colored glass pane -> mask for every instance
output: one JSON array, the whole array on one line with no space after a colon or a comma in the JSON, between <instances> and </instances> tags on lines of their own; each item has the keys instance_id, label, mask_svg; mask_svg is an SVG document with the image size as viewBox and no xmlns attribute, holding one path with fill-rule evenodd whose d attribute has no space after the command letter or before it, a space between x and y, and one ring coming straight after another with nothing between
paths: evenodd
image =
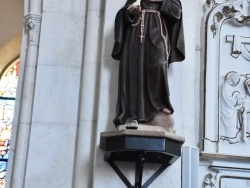
<instances>
[{"instance_id":1,"label":"colored glass pane","mask_svg":"<svg viewBox=\"0 0 250 188\"><path fill-rule=\"evenodd\" d=\"M19 59L13 63L9 66L3 74L0 80L0 188L4 188L5 183L5 179L8 162L9 147L11 135L12 127L12 123L14 111L15 100L18 75L19 65Z\"/></svg>"}]
</instances>

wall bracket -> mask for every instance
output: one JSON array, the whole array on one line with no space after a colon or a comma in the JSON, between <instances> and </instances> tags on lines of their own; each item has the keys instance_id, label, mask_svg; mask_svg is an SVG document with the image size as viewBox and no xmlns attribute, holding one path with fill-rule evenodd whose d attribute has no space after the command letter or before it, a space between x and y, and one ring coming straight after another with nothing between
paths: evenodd
<instances>
[{"instance_id":1,"label":"wall bracket","mask_svg":"<svg viewBox=\"0 0 250 188\"><path fill-rule=\"evenodd\" d=\"M138 130L124 129L126 130L121 130L101 133L101 149L104 149L104 160L107 161L123 182L128 188L147 188L152 182L156 180L159 175L170 165L174 163L181 155L181 147L184 142L184 138L170 133L155 131L142 131ZM115 163L115 161L130 162L135 163L135 182L133 186L121 171ZM143 169L144 163L160 164L161 166L143 185L142 183Z\"/></svg>"}]
</instances>

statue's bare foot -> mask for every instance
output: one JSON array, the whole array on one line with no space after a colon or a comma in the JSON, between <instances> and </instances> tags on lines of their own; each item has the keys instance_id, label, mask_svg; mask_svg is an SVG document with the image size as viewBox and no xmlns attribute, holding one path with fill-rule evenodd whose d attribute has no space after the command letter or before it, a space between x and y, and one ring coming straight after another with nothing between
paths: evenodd
<instances>
[{"instance_id":1,"label":"statue's bare foot","mask_svg":"<svg viewBox=\"0 0 250 188\"><path fill-rule=\"evenodd\" d=\"M165 132L172 133L174 134L176 132L173 130L174 124L174 119L172 115L171 116L171 111L169 109L165 108L163 109L156 114L153 118L153 119L146 123L148 125L159 126L165 129Z\"/></svg>"},{"instance_id":2,"label":"statue's bare foot","mask_svg":"<svg viewBox=\"0 0 250 188\"><path fill-rule=\"evenodd\" d=\"M171 115L171 111L169 109L165 108L161 111L164 113L168 115Z\"/></svg>"}]
</instances>

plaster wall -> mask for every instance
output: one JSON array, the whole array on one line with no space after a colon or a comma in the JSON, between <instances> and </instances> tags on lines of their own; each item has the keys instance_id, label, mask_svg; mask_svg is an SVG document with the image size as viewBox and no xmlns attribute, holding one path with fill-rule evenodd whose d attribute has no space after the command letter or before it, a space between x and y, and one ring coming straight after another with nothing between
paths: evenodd
<instances>
[{"instance_id":1,"label":"plaster wall","mask_svg":"<svg viewBox=\"0 0 250 188\"><path fill-rule=\"evenodd\" d=\"M0 48L2 47L10 40L14 37L21 34L22 30L22 20L24 13L24 1L22 0L1 0L0 3L0 31L1 35L0 40Z\"/></svg>"},{"instance_id":2,"label":"plaster wall","mask_svg":"<svg viewBox=\"0 0 250 188\"><path fill-rule=\"evenodd\" d=\"M99 149L99 139L100 133L114 129L112 121L115 115L115 111L117 91L117 83L119 62L112 59L110 55L113 45L113 38L114 20L116 13L126 1L108 0L91 0L85 1L79 0L67 1L61 0L43 1L41 9L38 7L30 11L29 5L39 4L39 0L30 2L26 1L25 15L32 13L41 14L40 34L37 35L39 44L35 48L29 45L30 33L25 31L23 38L20 77L14 130L15 136L13 140L16 144L12 145L10 170L8 174L7 187L16 188L22 187L29 188L35 187L40 188L67 188L72 187L77 188L126 187L111 168L103 159L103 151ZM174 117L176 134L186 138L185 145L197 146L199 142L200 126L199 122L200 76L200 27L204 0L192 0L186 1L182 0L184 28L186 47L186 57L185 61L170 65L169 72L169 79L171 98L175 110ZM179 159L161 175L150 187L162 187L181 188L181 163ZM120 164L128 178L133 182L134 174L133 165L127 164ZM144 175L144 180L158 167L152 166L147 166ZM34 58L30 54L37 54Z\"/></svg>"}]
</instances>

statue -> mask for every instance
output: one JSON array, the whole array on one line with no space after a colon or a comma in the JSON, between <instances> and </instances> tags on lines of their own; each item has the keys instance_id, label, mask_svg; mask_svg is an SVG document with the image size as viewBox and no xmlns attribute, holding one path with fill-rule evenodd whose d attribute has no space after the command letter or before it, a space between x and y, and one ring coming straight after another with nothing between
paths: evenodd
<instances>
[{"instance_id":1,"label":"statue","mask_svg":"<svg viewBox=\"0 0 250 188\"><path fill-rule=\"evenodd\" d=\"M237 135L240 131L245 120L244 113L245 115L245 99L244 95L234 89L234 87L238 85L240 81L240 77L238 73L233 71L230 71L225 77L225 81L223 85L222 86L222 92L221 113L221 117L222 129L225 129L222 133L220 139L230 141L228 142L232 144L238 142L237 137Z\"/></svg>"},{"instance_id":2,"label":"statue","mask_svg":"<svg viewBox=\"0 0 250 188\"><path fill-rule=\"evenodd\" d=\"M135 121L142 124L149 124L154 121L154 117L160 117L164 120L161 116L171 117L174 111L169 98L168 73L168 68L171 63L181 61L185 59L184 39L182 19L182 9L180 0L127 0L123 8L118 11L115 21L115 43L112 53L112 57L116 60L120 60L118 98L117 103L116 116L113 123L117 126Z\"/></svg>"},{"instance_id":3,"label":"statue","mask_svg":"<svg viewBox=\"0 0 250 188\"><path fill-rule=\"evenodd\" d=\"M244 120L243 125L244 125L243 130L243 140L246 141L250 136L250 78L247 78L244 82L244 86L246 93L246 103L245 108L243 114L244 115L243 120Z\"/></svg>"}]
</instances>

